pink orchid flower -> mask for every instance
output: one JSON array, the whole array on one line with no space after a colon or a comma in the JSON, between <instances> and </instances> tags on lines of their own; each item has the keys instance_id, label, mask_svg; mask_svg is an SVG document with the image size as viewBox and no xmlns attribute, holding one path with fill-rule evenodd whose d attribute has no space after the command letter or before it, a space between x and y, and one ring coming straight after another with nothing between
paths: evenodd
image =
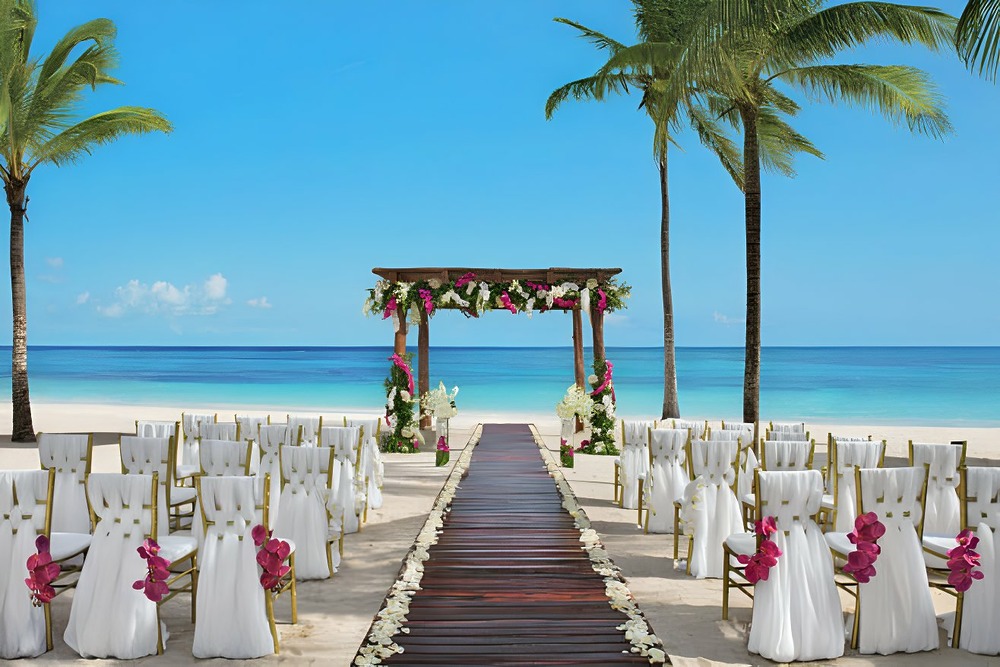
<instances>
[{"instance_id":1,"label":"pink orchid flower","mask_svg":"<svg viewBox=\"0 0 1000 667\"><path fill-rule=\"evenodd\" d=\"M459 278L455 283L456 289L464 286L476 278L476 274L472 272L468 272Z\"/></svg>"},{"instance_id":2,"label":"pink orchid flower","mask_svg":"<svg viewBox=\"0 0 1000 667\"><path fill-rule=\"evenodd\" d=\"M508 292L504 291L500 296L500 300L504 308L511 312L513 314L517 314L517 308L510 299Z\"/></svg>"},{"instance_id":3,"label":"pink orchid flower","mask_svg":"<svg viewBox=\"0 0 1000 667\"><path fill-rule=\"evenodd\" d=\"M395 296L391 296L386 305L383 315L383 319L387 319L398 309L398 304Z\"/></svg>"},{"instance_id":4,"label":"pink orchid flower","mask_svg":"<svg viewBox=\"0 0 1000 667\"><path fill-rule=\"evenodd\" d=\"M258 524L252 528L251 535L254 543L256 547L260 547L271 535L271 531L267 529L262 525Z\"/></svg>"},{"instance_id":5,"label":"pink orchid flower","mask_svg":"<svg viewBox=\"0 0 1000 667\"><path fill-rule=\"evenodd\" d=\"M598 312L602 313L606 310L607 306L607 295L602 289L598 288L598 293L599 297L597 307Z\"/></svg>"},{"instance_id":6,"label":"pink orchid flower","mask_svg":"<svg viewBox=\"0 0 1000 667\"><path fill-rule=\"evenodd\" d=\"M755 533L766 538L778 531L777 530L775 517L771 516L767 516L762 519L755 522Z\"/></svg>"}]
</instances>

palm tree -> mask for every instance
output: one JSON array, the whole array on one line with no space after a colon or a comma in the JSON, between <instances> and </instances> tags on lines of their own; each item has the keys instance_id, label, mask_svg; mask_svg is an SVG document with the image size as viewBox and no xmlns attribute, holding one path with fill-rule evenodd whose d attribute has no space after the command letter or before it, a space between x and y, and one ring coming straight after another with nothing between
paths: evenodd
<instances>
[{"instance_id":1,"label":"palm tree","mask_svg":"<svg viewBox=\"0 0 1000 667\"><path fill-rule=\"evenodd\" d=\"M601 101L610 93L628 93L630 87L642 92L641 106L654 122L653 151L659 174L661 206L660 229L661 277L663 318L664 364L664 394L662 410L662 418L680 417L677 387L673 311L669 264L669 230L670 222L668 176L668 146L672 140L671 129L677 129L682 113L703 144L713 150L733 178L739 180L741 172L737 147L721 130L704 108L694 103L691 95L676 100L671 104L657 91L665 74L663 67L650 67L626 73L601 73L566 84L551 94L546 105L546 116L549 120L559 105L569 97L579 100L590 99ZM692 17L698 16L696 10L705 0L689 0L671 3L664 0L634 0L636 23L640 39L675 44L680 43ZM624 45L600 33L565 18L554 19L573 27L600 49L607 50L612 57L624 49Z\"/></svg>"},{"instance_id":2,"label":"palm tree","mask_svg":"<svg viewBox=\"0 0 1000 667\"><path fill-rule=\"evenodd\" d=\"M28 183L36 167L42 164L66 165L80 159L98 145L112 142L123 135L172 130L170 123L156 110L138 107L119 107L81 120L74 116L85 90L101 84L121 84L107 73L118 61L114 47L115 27L109 19L95 19L70 30L44 59L31 58L30 49L37 21L34 4L27 0L0 0L0 172L11 215L10 232L10 260L13 316L12 395L13 414L12 439L19 442L34 441L27 371L27 323L23 249Z\"/></svg>"},{"instance_id":3,"label":"palm tree","mask_svg":"<svg viewBox=\"0 0 1000 667\"><path fill-rule=\"evenodd\" d=\"M997 69L1000 62L1000 0L970 0L960 17L956 34L956 44L960 55L971 69L978 69L980 75L992 80L996 79Z\"/></svg>"},{"instance_id":4,"label":"palm tree","mask_svg":"<svg viewBox=\"0 0 1000 667\"><path fill-rule=\"evenodd\" d=\"M759 421L761 296L760 274L761 212L761 166L768 166L761 149L765 131L787 147L773 146L777 154L789 158L796 150L821 155L808 141L784 122L783 117L796 112L799 106L776 87L777 81L829 102L845 102L876 110L896 124L904 123L913 131L937 137L950 131L950 125L934 87L920 69L899 65L833 64L826 62L842 51L879 39L921 44L935 50L952 45L954 38L954 18L938 10L883 2L855 2L822 9L823 0L712 0L703 11L700 26L682 48L671 44L649 44L620 51L606 64L607 72L641 70L650 66L674 64L664 95L675 98L685 94L678 81L696 81L709 106L743 131L743 147L747 290L743 418L747 422Z\"/></svg>"}]
</instances>

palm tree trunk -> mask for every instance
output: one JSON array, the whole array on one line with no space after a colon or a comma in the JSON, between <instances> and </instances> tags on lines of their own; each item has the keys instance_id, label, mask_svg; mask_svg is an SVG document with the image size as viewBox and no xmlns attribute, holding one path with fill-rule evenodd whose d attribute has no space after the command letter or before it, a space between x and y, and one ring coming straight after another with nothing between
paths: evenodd
<instances>
[{"instance_id":1,"label":"palm tree trunk","mask_svg":"<svg viewBox=\"0 0 1000 667\"><path fill-rule=\"evenodd\" d=\"M669 228L670 218L669 207L667 151L665 147L658 161L661 198L661 278L663 310L664 370L664 394L662 410L662 418L675 418L680 417L677 386L673 313L669 265Z\"/></svg>"},{"instance_id":2,"label":"palm tree trunk","mask_svg":"<svg viewBox=\"0 0 1000 667\"><path fill-rule=\"evenodd\" d=\"M13 323L12 364L12 442L35 442L35 435L32 420L29 392L27 361L27 331L26 298L24 267L24 207L26 183L11 182L4 185L11 214L10 235L10 262Z\"/></svg>"},{"instance_id":3,"label":"palm tree trunk","mask_svg":"<svg viewBox=\"0 0 1000 667\"><path fill-rule=\"evenodd\" d=\"M756 109L744 106L740 110L744 132L744 174L746 253L746 270L747 274L746 303L745 362L743 398L743 422L756 423L759 417L761 326L761 187Z\"/></svg>"}]
</instances>

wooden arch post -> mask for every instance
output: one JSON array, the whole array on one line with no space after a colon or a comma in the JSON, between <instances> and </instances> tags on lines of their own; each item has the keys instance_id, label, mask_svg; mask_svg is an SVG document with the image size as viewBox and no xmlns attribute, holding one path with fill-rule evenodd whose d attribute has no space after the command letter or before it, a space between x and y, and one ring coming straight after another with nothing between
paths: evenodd
<instances>
[{"instance_id":1,"label":"wooden arch post","mask_svg":"<svg viewBox=\"0 0 1000 667\"><path fill-rule=\"evenodd\" d=\"M418 328L418 394L421 399L429 390L429 318L427 312L421 308L420 313L420 320ZM422 413L418 424L421 429L429 429L431 425L431 417ZM418 412L422 409L418 400Z\"/></svg>"},{"instance_id":2,"label":"wooden arch post","mask_svg":"<svg viewBox=\"0 0 1000 667\"><path fill-rule=\"evenodd\" d=\"M595 308L591 312L590 316L592 328L593 340L593 351L595 370L595 374L598 376L599 382L603 382L606 372L606 368L604 364L605 359L604 332L604 314Z\"/></svg>"}]
</instances>

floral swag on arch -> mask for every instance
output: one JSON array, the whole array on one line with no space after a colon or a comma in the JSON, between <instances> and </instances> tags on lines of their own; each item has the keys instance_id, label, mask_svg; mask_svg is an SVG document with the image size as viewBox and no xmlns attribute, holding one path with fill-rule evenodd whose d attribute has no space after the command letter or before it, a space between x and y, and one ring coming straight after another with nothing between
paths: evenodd
<instances>
[{"instance_id":1,"label":"floral swag on arch","mask_svg":"<svg viewBox=\"0 0 1000 667\"><path fill-rule=\"evenodd\" d=\"M453 280L430 278L410 282L380 279L368 294L362 310L366 315L392 319L396 331L400 331L401 319L417 327L423 317L431 318L438 309L459 310L468 317L477 317L488 310L506 310L515 315L523 312L530 318L534 312L581 310L589 316L594 312L602 314L624 309L632 287L612 276L601 280L594 278L579 281L565 280L547 283L524 280L491 280L470 271ZM414 412L417 406L410 355L393 354L390 374L385 383L387 393L386 420L392 430L385 445L386 451L415 452L423 442ZM583 450L589 453L617 454L614 439L615 396L612 375L613 364L605 359L596 359L593 373L588 378L596 410L591 418L592 436Z\"/></svg>"}]
</instances>

